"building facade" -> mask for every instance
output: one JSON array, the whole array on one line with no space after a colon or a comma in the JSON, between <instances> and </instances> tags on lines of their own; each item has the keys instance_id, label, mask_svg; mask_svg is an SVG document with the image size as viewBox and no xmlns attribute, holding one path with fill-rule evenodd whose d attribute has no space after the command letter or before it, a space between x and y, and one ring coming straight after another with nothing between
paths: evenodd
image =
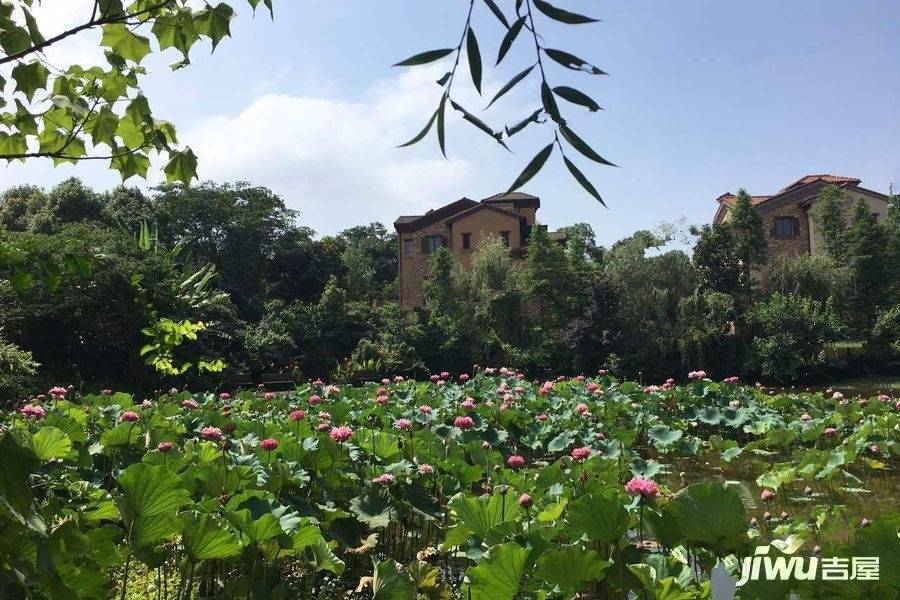
<instances>
[{"instance_id":1,"label":"building facade","mask_svg":"<svg viewBox=\"0 0 900 600\"><path fill-rule=\"evenodd\" d=\"M769 259L782 256L817 255L825 252L822 236L809 212L823 187L832 185L842 189L847 202L848 212L860 197L868 204L870 210L881 220L887 215L889 196L860 186L861 180L857 178L823 174L805 176L772 195L751 196L751 201L761 215L768 244ZM727 222L737 196L731 193L727 193L716 198L719 204L713 223Z\"/></svg>"},{"instance_id":2,"label":"building facade","mask_svg":"<svg viewBox=\"0 0 900 600\"><path fill-rule=\"evenodd\" d=\"M424 282L428 279L432 253L442 247L447 247L459 263L465 267L470 265L474 252L483 238L492 235L504 240L514 258L523 256L529 232L536 219L536 213L540 205L540 198L529 194L516 192L504 194L498 194L479 201L464 198L432 210L422 215L401 216L394 223L398 236L399 274L399 290L401 307L411 309L422 305L424 300Z\"/></svg>"}]
</instances>

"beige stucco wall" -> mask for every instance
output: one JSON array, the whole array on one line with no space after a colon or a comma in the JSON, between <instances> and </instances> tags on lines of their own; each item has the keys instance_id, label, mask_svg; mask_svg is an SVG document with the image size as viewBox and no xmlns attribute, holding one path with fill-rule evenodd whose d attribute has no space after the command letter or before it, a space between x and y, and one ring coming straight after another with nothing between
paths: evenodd
<instances>
[{"instance_id":1,"label":"beige stucco wall","mask_svg":"<svg viewBox=\"0 0 900 600\"><path fill-rule=\"evenodd\" d=\"M850 190L845 190L845 197L847 201L847 214L848 218L852 218L852 213L853 207L859 198L863 198L866 202L870 210L876 214L879 221L886 218L888 207L887 201L881 198L868 195L864 193ZM816 225L812 218L808 215L808 225L810 233L810 247L812 255L818 255L824 253L824 243L821 232L816 230Z\"/></svg>"},{"instance_id":2,"label":"beige stucco wall","mask_svg":"<svg viewBox=\"0 0 900 600\"><path fill-rule=\"evenodd\" d=\"M451 248L456 259L464 266L469 267L474 252L484 237L491 235L499 237L501 231L510 231L509 242L510 248L519 248L522 244L520 228L518 219L490 210L485 209L473 213L452 223L452 239ZM463 250L462 237L463 233L470 233L470 250Z\"/></svg>"}]
</instances>

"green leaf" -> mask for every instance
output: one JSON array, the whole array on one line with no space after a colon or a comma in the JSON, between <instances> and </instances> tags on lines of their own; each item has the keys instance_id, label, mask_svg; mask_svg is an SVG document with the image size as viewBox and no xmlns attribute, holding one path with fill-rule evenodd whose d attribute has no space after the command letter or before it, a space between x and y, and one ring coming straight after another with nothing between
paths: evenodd
<instances>
[{"instance_id":1,"label":"green leaf","mask_svg":"<svg viewBox=\"0 0 900 600\"><path fill-rule=\"evenodd\" d=\"M359 447L369 454L375 456L385 462L391 462L400 456L399 437L391 433L371 430L358 430L354 436L354 439Z\"/></svg>"},{"instance_id":2,"label":"green leaf","mask_svg":"<svg viewBox=\"0 0 900 600\"><path fill-rule=\"evenodd\" d=\"M588 494L569 504L567 520L570 525L578 535L587 534L589 539L612 543L618 543L628 526L628 513L618 498L592 494Z\"/></svg>"},{"instance_id":3,"label":"green leaf","mask_svg":"<svg viewBox=\"0 0 900 600\"><path fill-rule=\"evenodd\" d=\"M416 600L416 590L410 577L394 559L388 559L375 564L372 586L373 600Z\"/></svg>"},{"instance_id":4,"label":"green leaf","mask_svg":"<svg viewBox=\"0 0 900 600\"><path fill-rule=\"evenodd\" d=\"M493 131L489 126L474 115L452 100L451 101L451 106L463 115L463 119L471 123L488 135L492 137L506 149L506 145L502 140L502 133Z\"/></svg>"},{"instance_id":5,"label":"green leaf","mask_svg":"<svg viewBox=\"0 0 900 600\"><path fill-rule=\"evenodd\" d=\"M473 29L469 26L466 38L467 56L473 83L479 94L481 94L482 68L482 63L478 43Z\"/></svg>"},{"instance_id":6,"label":"green leaf","mask_svg":"<svg viewBox=\"0 0 900 600\"><path fill-rule=\"evenodd\" d=\"M4 500L6 505L23 515L30 509L33 498L29 484L29 474L38 472L41 466L39 460L31 450L17 444L10 435L5 435L0 440L0 484L0 499Z\"/></svg>"},{"instance_id":7,"label":"green leaf","mask_svg":"<svg viewBox=\"0 0 900 600\"><path fill-rule=\"evenodd\" d=\"M721 554L742 549L747 543L746 530L747 515L737 489L716 483L699 483L688 486L676 493L664 511L664 515L672 519L686 540L703 545L713 551Z\"/></svg>"},{"instance_id":8,"label":"green leaf","mask_svg":"<svg viewBox=\"0 0 900 600\"><path fill-rule=\"evenodd\" d=\"M541 150L537 154L526 167L518 177L509 189L507 193L511 192L521 187L535 176L539 172L553 151L554 143L550 143Z\"/></svg>"},{"instance_id":9,"label":"green leaf","mask_svg":"<svg viewBox=\"0 0 900 600\"><path fill-rule=\"evenodd\" d=\"M553 121L564 125L564 121L560 112L554 96L548 84L544 80L541 85L541 97L544 108Z\"/></svg>"},{"instance_id":10,"label":"green leaf","mask_svg":"<svg viewBox=\"0 0 900 600\"><path fill-rule=\"evenodd\" d=\"M5 132L0 132L0 155L10 156L10 157L23 154L27 152L27 145L25 136L20 133L8 134Z\"/></svg>"},{"instance_id":11,"label":"green leaf","mask_svg":"<svg viewBox=\"0 0 900 600\"><path fill-rule=\"evenodd\" d=\"M564 162L567 168L576 180L584 189L604 206L606 206L604 201L595 187L578 168L571 160L564 156Z\"/></svg>"},{"instance_id":12,"label":"green leaf","mask_svg":"<svg viewBox=\"0 0 900 600\"><path fill-rule=\"evenodd\" d=\"M501 42L498 54L498 57L495 64L499 64L507 54L516 38L519 34L526 22L526 16L522 16L514 22L505 35Z\"/></svg>"},{"instance_id":13,"label":"green leaf","mask_svg":"<svg viewBox=\"0 0 900 600\"><path fill-rule=\"evenodd\" d=\"M234 15L233 9L228 4L220 3L214 7L209 7L197 13L194 20L194 26L197 33L211 37L213 52L223 37L230 36L230 22Z\"/></svg>"},{"instance_id":14,"label":"green leaf","mask_svg":"<svg viewBox=\"0 0 900 600\"><path fill-rule=\"evenodd\" d=\"M509 542L491 547L481 558L476 566L470 567L466 572L468 596L464 592L462 597L472 600L513 600L519 592L519 585L529 551L515 543Z\"/></svg>"},{"instance_id":15,"label":"green leaf","mask_svg":"<svg viewBox=\"0 0 900 600\"><path fill-rule=\"evenodd\" d=\"M553 92L560 97L570 102L586 107L592 112L601 110L601 107L591 98L582 92L574 88L566 86L558 86L553 88Z\"/></svg>"},{"instance_id":16,"label":"green leaf","mask_svg":"<svg viewBox=\"0 0 900 600\"><path fill-rule=\"evenodd\" d=\"M196 515L184 515L181 520L181 529L183 533L182 542L184 549L191 561L196 562L205 560L230 558L240 555L241 549L237 537L230 531L222 526L211 516L207 514Z\"/></svg>"},{"instance_id":17,"label":"green leaf","mask_svg":"<svg viewBox=\"0 0 900 600\"><path fill-rule=\"evenodd\" d=\"M487 106L486 108L488 108L501 97L511 90L516 85L520 82L533 70L535 65L532 65L527 68L515 76L500 89Z\"/></svg>"},{"instance_id":18,"label":"green leaf","mask_svg":"<svg viewBox=\"0 0 900 600\"><path fill-rule=\"evenodd\" d=\"M150 161L148 157L141 153L128 153L116 156L111 159L110 168L119 171L123 181L134 175L145 178L150 165Z\"/></svg>"},{"instance_id":19,"label":"green leaf","mask_svg":"<svg viewBox=\"0 0 900 600\"><path fill-rule=\"evenodd\" d=\"M509 29L510 27L509 23L501 9L497 5L493 0L484 0L485 3L491 11L504 26L505 28Z\"/></svg>"},{"instance_id":20,"label":"green leaf","mask_svg":"<svg viewBox=\"0 0 900 600\"><path fill-rule=\"evenodd\" d=\"M73 447L72 441L63 431L55 427L43 427L32 435L30 444L33 452L40 460L47 461L54 459L60 459L68 457Z\"/></svg>"},{"instance_id":21,"label":"green leaf","mask_svg":"<svg viewBox=\"0 0 900 600\"><path fill-rule=\"evenodd\" d=\"M594 151L588 144L564 124L560 124L559 130L565 140L583 155L588 158L598 163L610 166L618 166L613 163L605 159Z\"/></svg>"},{"instance_id":22,"label":"green leaf","mask_svg":"<svg viewBox=\"0 0 900 600\"><path fill-rule=\"evenodd\" d=\"M533 0L537 8L544 14L552 19L569 24L585 24L599 21L596 19L592 18L558 8L543 0Z\"/></svg>"},{"instance_id":23,"label":"green leaf","mask_svg":"<svg viewBox=\"0 0 900 600\"><path fill-rule=\"evenodd\" d=\"M21 8L25 19L27 28L33 45L42 44L45 40L45 39L40 32L36 20L28 9L23 6Z\"/></svg>"},{"instance_id":24,"label":"green leaf","mask_svg":"<svg viewBox=\"0 0 900 600\"><path fill-rule=\"evenodd\" d=\"M181 488L181 480L177 475L161 466L155 466L142 463L135 463L124 470L117 478L117 482L124 495L130 517L146 517L172 514L191 499L186 489Z\"/></svg>"},{"instance_id":25,"label":"green leaf","mask_svg":"<svg viewBox=\"0 0 900 600\"><path fill-rule=\"evenodd\" d=\"M164 166L164 171L168 182L180 181L187 186L196 176L197 162L197 157L189 147L182 151L171 151L168 163Z\"/></svg>"},{"instance_id":26,"label":"green leaf","mask_svg":"<svg viewBox=\"0 0 900 600\"><path fill-rule=\"evenodd\" d=\"M24 63L20 62L12 69L12 76L16 83L15 91L23 92L30 102L38 89L42 89L46 86L49 73L42 63L37 61Z\"/></svg>"},{"instance_id":27,"label":"green leaf","mask_svg":"<svg viewBox=\"0 0 900 600\"><path fill-rule=\"evenodd\" d=\"M603 75L607 73L576 56L565 51L549 48L544 48L544 52L553 60L558 63L567 68L578 71L582 71L596 75Z\"/></svg>"},{"instance_id":28,"label":"green leaf","mask_svg":"<svg viewBox=\"0 0 900 600\"><path fill-rule=\"evenodd\" d=\"M664 448L672 444L681 439L683 432L677 429L672 429L665 425L657 425L650 428L648 432L648 436L654 443L657 448Z\"/></svg>"},{"instance_id":29,"label":"green leaf","mask_svg":"<svg viewBox=\"0 0 900 600\"><path fill-rule=\"evenodd\" d=\"M142 428L132 423L120 423L101 434L100 439L101 444L107 448L112 448L120 446L129 446L135 444L141 439L142 433Z\"/></svg>"},{"instance_id":30,"label":"green leaf","mask_svg":"<svg viewBox=\"0 0 900 600\"><path fill-rule=\"evenodd\" d=\"M440 149L444 157L446 158L445 136L445 119L446 101L449 96L445 93L442 97L437 113L437 135Z\"/></svg>"},{"instance_id":31,"label":"green leaf","mask_svg":"<svg viewBox=\"0 0 900 600\"><path fill-rule=\"evenodd\" d=\"M390 499L371 491L370 493L353 498L350 503L350 510L359 520L365 523L374 529L386 527L393 521L398 519L399 515L396 510L392 508Z\"/></svg>"},{"instance_id":32,"label":"green leaf","mask_svg":"<svg viewBox=\"0 0 900 600\"><path fill-rule=\"evenodd\" d=\"M130 60L134 62L139 63L151 51L149 39L143 36L135 34L126 26L120 23L103 25L103 33L101 45L111 48L111 50L126 60Z\"/></svg>"},{"instance_id":33,"label":"green leaf","mask_svg":"<svg viewBox=\"0 0 900 600\"><path fill-rule=\"evenodd\" d=\"M505 495L496 490L491 496L482 496L477 498L464 495L461 491L448 501L448 506L455 514L460 523L483 539L490 529L501 523L517 519L520 511L516 498L509 492Z\"/></svg>"},{"instance_id":34,"label":"green leaf","mask_svg":"<svg viewBox=\"0 0 900 600\"><path fill-rule=\"evenodd\" d=\"M413 145L417 143L423 139L427 134L438 116L438 111L436 110L431 117L424 128L414 137L405 143L397 147L405 147Z\"/></svg>"},{"instance_id":35,"label":"green leaf","mask_svg":"<svg viewBox=\"0 0 900 600\"><path fill-rule=\"evenodd\" d=\"M571 593L579 590L585 583L596 581L602 578L603 572L611 564L602 560L596 550L586 550L577 544L560 548L551 548L547 550L538 558L534 575L552 586L557 585L565 592Z\"/></svg>"},{"instance_id":36,"label":"green leaf","mask_svg":"<svg viewBox=\"0 0 900 600\"><path fill-rule=\"evenodd\" d=\"M394 66L415 66L429 63L440 59L452 53L455 50L452 48L446 48L448 49L443 49L427 51L413 56L395 64Z\"/></svg>"}]
</instances>

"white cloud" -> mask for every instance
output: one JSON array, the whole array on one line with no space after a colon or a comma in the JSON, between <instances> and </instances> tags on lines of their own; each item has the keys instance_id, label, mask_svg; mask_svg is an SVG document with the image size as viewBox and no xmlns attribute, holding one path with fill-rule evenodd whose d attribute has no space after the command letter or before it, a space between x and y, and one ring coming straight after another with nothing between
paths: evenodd
<instances>
[{"instance_id":1,"label":"white cloud","mask_svg":"<svg viewBox=\"0 0 900 600\"><path fill-rule=\"evenodd\" d=\"M291 207L301 211L301 221L322 233L333 233L345 227L374 220L390 223L400 214L415 214L456 198L455 194L476 171L472 162L452 155L448 161L436 154L433 130L425 148L397 149L396 145L417 134L437 104L440 89L433 82L441 74L429 69L417 69L376 85L358 101L345 101L319 97L276 94L264 94L238 114L209 117L183 133L182 141L192 146L200 158L199 174L202 179L223 180L245 180L270 187L282 196Z\"/></svg>"}]
</instances>

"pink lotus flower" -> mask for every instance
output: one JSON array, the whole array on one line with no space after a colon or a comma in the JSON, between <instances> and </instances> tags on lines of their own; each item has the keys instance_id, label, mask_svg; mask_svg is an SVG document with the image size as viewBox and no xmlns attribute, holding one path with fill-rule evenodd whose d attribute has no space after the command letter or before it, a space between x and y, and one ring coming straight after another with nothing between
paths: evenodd
<instances>
[{"instance_id":1,"label":"pink lotus flower","mask_svg":"<svg viewBox=\"0 0 900 600\"><path fill-rule=\"evenodd\" d=\"M317 414L318 418L324 421L330 421L331 417L330 413L326 411L321 411Z\"/></svg>"},{"instance_id":2,"label":"pink lotus flower","mask_svg":"<svg viewBox=\"0 0 900 600\"><path fill-rule=\"evenodd\" d=\"M149 399L144 399L141 404L141 408L146 410L152 408L153 404Z\"/></svg>"},{"instance_id":3,"label":"pink lotus flower","mask_svg":"<svg viewBox=\"0 0 900 600\"><path fill-rule=\"evenodd\" d=\"M808 413L803 413L800 418L801 421L806 422L807 422L813 419L812 418Z\"/></svg>"},{"instance_id":4,"label":"pink lotus flower","mask_svg":"<svg viewBox=\"0 0 900 600\"><path fill-rule=\"evenodd\" d=\"M309 405L311 406L315 406L319 404L322 400L320 396L315 394L309 396L308 401Z\"/></svg>"},{"instance_id":5,"label":"pink lotus flower","mask_svg":"<svg viewBox=\"0 0 900 600\"><path fill-rule=\"evenodd\" d=\"M56 399L63 398L67 395L67 391L65 388L58 386L51 388L48 393L52 397Z\"/></svg>"},{"instance_id":6,"label":"pink lotus flower","mask_svg":"<svg viewBox=\"0 0 900 600\"><path fill-rule=\"evenodd\" d=\"M388 378L383 378L380 382L384 385L389 385L390 383L390 379Z\"/></svg>"},{"instance_id":7,"label":"pink lotus flower","mask_svg":"<svg viewBox=\"0 0 900 600\"><path fill-rule=\"evenodd\" d=\"M324 388L324 392L326 396L334 396L339 395L341 391L339 387L335 385L330 385Z\"/></svg>"},{"instance_id":8,"label":"pink lotus flower","mask_svg":"<svg viewBox=\"0 0 900 600\"><path fill-rule=\"evenodd\" d=\"M173 450L173 446L172 442L167 441L163 441L158 444L157 449L160 453L167 453Z\"/></svg>"},{"instance_id":9,"label":"pink lotus flower","mask_svg":"<svg viewBox=\"0 0 900 600\"><path fill-rule=\"evenodd\" d=\"M295 410L290 413L290 419L293 421L298 421L303 420L306 416L305 411L301 410Z\"/></svg>"},{"instance_id":10,"label":"pink lotus flower","mask_svg":"<svg viewBox=\"0 0 900 600\"><path fill-rule=\"evenodd\" d=\"M577 461L581 461L590 457L592 453L592 449L589 447L580 447L572 450L571 455L572 458Z\"/></svg>"},{"instance_id":11,"label":"pink lotus flower","mask_svg":"<svg viewBox=\"0 0 900 600\"><path fill-rule=\"evenodd\" d=\"M510 455L506 461L508 466L514 469L519 469L525 466L526 461L523 456L517 455Z\"/></svg>"},{"instance_id":12,"label":"pink lotus flower","mask_svg":"<svg viewBox=\"0 0 900 600\"><path fill-rule=\"evenodd\" d=\"M389 398L387 395L380 395L376 397L375 403L379 405L380 406L384 406L388 404Z\"/></svg>"},{"instance_id":13,"label":"pink lotus flower","mask_svg":"<svg viewBox=\"0 0 900 600\"><path fill-rule=\"evenodd\" d=\"M327 431L330 429L330 425L327 423L321 423L317 425L317 430L321 432Z\"/></svg>"},{"instance_id":14,"label":"pink lotus flower","mask_svg":"<svg viewBox=\"0 0 900 600\"><path fill-rule=\"evenodd\" d=\"M775 493L768 489L764 489L761 493L760 498L763 502L767 502L771 500L771 499L775 497Z\"/></svg>"},{"instance_id":15,"label":"pink lotus flower","mask_svg":"<svg viewBox=\"0 0 900 600\"><path fill-rule=\"evenodd\" d=\"M468 374L464 373L463 373L459 375L459 380L464 383L468 381L469 381L470 377Z\"/></svg>"},{"instance_id":16,"label":"pink lotus flower","mask_svg":"<svg viewBox=\"0 0 900 600\"><path fill-rule=\"evenodd\" d=\"M891 401L891 397L885 394L881 394L878 396L878 400L883 403L888 403Z\"/></svg>"},{"instance_id":17,"label":"pink lotus flower","mask_svg":"<svg viewBox=\"0 0 900 600\"><path fill-rule=\"evenodd\" d=\"M432 383L436 383L440 380L440 376L436 374L434 374L429 377L429 378Z\"/></svg>"},{"instance_id":18,"label":"pink lotus flower","mask_svg":"<svg viewBox=\"0 0 900 600\"><path fill-rule=\"evenodd\" d=\"M859 405L863 407L865 407L867 406L869 402L868 399L864 398L860 398L858 401Z\"/></svg>"},{"instance_id":19,"label":"pink lotus flower","mask_svg":"<svg viewBox=\"0 0 900 600\"><path fill-rule=\"evenodd\" d=\"M376 392L376 395L387 395L388 393L387 389L386 388L382 386L383 387L379 387Z\"/></svg>"},{"instance_id":20,"label":"pink lotus flower","mask_svg":"<svg viewBox=\"0 0 900 600\"><path fill-rule=\"evenodd\" d=\"M348 426L339 426L331 429L329 436L335 441L339 443L343 443L350 439L353 434L352 429Z\"/></svg>"},{"instance_id":21,"label":"pink lotus flower","mask_svg":"<svg viewBox=\"0 0 900 600\"><path fill-rule=\"evenodd\" d=\"M599 389L599 385L594 382L590 382L587 386L587 390L591 393L595 392Z\"/></svg>"},{"instance_id":22,"label":"pink lotus flower","mask_svg":"<svg viewBox=\"0 0 900 600\"><path fill-rule=\"evenodd\" d=\"M454 420L454 426L455 426L461 429L471 429L474 425L474 421L471 417L467 416L457 416Z\"/></svg>"},{"instance_id":23,"label":"pink lotus flower","mask_svg":"<svg viewBox=\"0 0 900 600\"><path fill-rule=\"evenodd\" d=\"M658 486L653 480L640 477L634 477L626 483L625 488L626 492L633 497L640 495L645 499L652 500L658 495Z\"/></svg>"},{"instance_id":24,"label":"pink lotus flower","mask_svg":"<svg viewBox=\"0 0 900 600\"><path fill-rule=\"evenodd\" d=\"M548 418L548 416L547 415L542 413L543 414L540 414L535 417L537 421L542 422L546 421Z\"/></svg>"},{"instance_id":25,"label":"pink lotus flower","mask_svg":"<svg viewBox=\"0 0 900 600\"><path fill-rule=\"evenodd\" d=\"M450 377L450 373L446 371L444 371L440 373L440 378L443 379L447 379Z\"/></svg>"},{"instance_id":26,"label":"pink lotus flower","mask_svg":"<svg viewBox=\"0 0 900 600\"><path fill-rule=\"evenodd\" d=\"M192 399L186 399L181 402L181 404L182 408L191 409L197 409L199 405L198 404L197 402Z\"/></svg>"},{"instance_id":27,"label":"pink lotus flower","mask_svg":"<svg viewBox=\"0 0 900 600\"><path fill-rule=\"evenodd\" d=\"M471 411L475 408L475 404L473 398L467 398L462 402L461 402L459 407L467 411Z\"/></svg>"},{"instance_id":28,"label":"pink lotus flower","mask_svg":"<svg viewBox=\"0 0 900 600\"><path fill-rule=\"evenodd\" d=\"M320 379L320 378L313 381L313 385L318 386L322 386L324 382Z\"/></svg>"},{"instance_id":29,"label":"pink lotus flower","mask_svg":"<svg viewBox=\"0 0 900 600\"><path fill-rule=\"evenodd\" d=\"M113 390L109 389L105 389L101 390L101 395L105 396L109 396L113 395Z\"/></svg>"},{"instance_id":30,"label":"pink lotus flower","mask_svg":"<svg viewBox=\"0 0 900 600\"><path fill-rule=\"evenodd\" d=\"M276 397L275 393L271 392L268 392L264 394L264 399L267 401L273 401Z\"/></svg>"},{"instance_id":31,"label":"pink lotus flower","mask_svg":"<svg viewBox=\"0 0 900 600\"><path fill-rule=\"evenodd\" d=\"M279 444L277 440L273 438L265 438L260 443L260 448L265 451L269 452L273 451L277 449Z\"/></svg>"},{"instance_id":32,"label":"pink lotus flower","mask_svg":"<svg viewBox=\"0 0 900 600\"><path fill-rule=\"evenodd\" d=\"M430 406L426 405L423 405L419 406L419 412L423 414L432 414L433 410Z\"/></svg>"},{"instance_id":33,"label":"pink lotus flower","mask_svg":"<svg viewBox=\"0 0 900 600\"><path fill-rule=\"evenodd\" d=\"M400 383L404 381L404 377L399 375L396 375L394 378L394 382L396 383Z\"/></svg>"},{"instance_id":34,"label":"pink lotus flower","mask_svg":"<svg viewBox=\"0 0 900 600\"><path fill-rule=\"evenodd\" d=\"M579 414L583 414L587 412L588 412L589 408L586 403L581 403L576 406L576 412Z\"/></svg>"},{"instance_id":35,"label":"pink lotus flower","mask_svg":"<svg viewBox=\"0 0 900 600\"><path fill-rule=\"evenodd\" d=\"M42 419L45 415L45 410L42 406L32 405L28 404L21 408L20 412L25 418L34 420L38 420Z\"/></svg>"},{"instance_id":36,"label":"pink lotus flower","mask_svg":"<svg viewBox=\"0 0 900 600\"><path fill-rule=\"evenodd\" d=\"M386 485L393 483L395 479L394 475L385 473L376 477L372 479L372 483Z\"/></svg>"},{"instance_id":37,"label":"pink lotus flower","mask_svg":"<svg viewBox=\"0 0 900 600\"><path fill-rule=\"evenodd\" d=\"M395 429L402 430L406 430L410 429L412 425L412 421L408 419L402 418L396 420L393 425Z\"/></svg>"},{"instance_id":38,"label":"pink lotus flower","mask_svg":"<svg viewBox=\"0 0 900 600\"><path fill-rule=\"evenodd\" d=\"M732 408L738 408L740 405L740 401L735 399L736 400L732 400L729 402L729 406Z\"/></svg>"},{"instance_id":39,"label":"pink lotus flower","mask_svg":"<svg viewBox=\"0 0 900 600\"><path fill-rule=\"evenodd\" d=\"M697 381L705 379L707 376L707 372L700 370L696 371L692 371L688 373L688 378L691 380Z\"/></svg>"},{"instance_id":40,"label":"pink lotus flower","mask_svg":"<svg viewBox=\"0 0 900 600\"><path fill-rule=\"evenodd\" d=\"M656 385L649 385L644 388L643 391L646 394L654 393L659 391L660 387Z\"/></svg>"},{"instance_id":41,"label":"pink lotus flower","mask_svg":"<svg viewBox=\"0 0 900 600\"><path fill-rule=\"evenodd\" d=\"M828 437L833 437L837 434L837 430L833 427L829 427L824 430L824 434Z\"/></svg>"},{"instance_id":42,"label":"pink lotus flower","mask_svg":"<svg viewBox=\"0 0 900 600\"><path fill-rule=\"evenodd\" d=\"M131 411L126 411L121 414L120 421L133 423L139 421L140 419L139 415L135 412Z\"/></svg>"},{"instance_id":43,"label":"pink lotus flower","mask_svg":"<svg viewBox=\"0 0 900 600\"><path fill-rule=\"evenodd\" d=\"M222 429L215 427L208 426L201 429L201 436L205 439L213 441L221 440L222 436Z\"/></svg>"},{"instance_id":44,"label":"pink lotus flower","mask_svg":"<svg viewBox=\"0 0 900 600\"><path fill-rule=\"evenodd\" d=\"M531 507L533 503L532 499L527 493L523 493L519 499L519 505L523 508L527 509Z\"/></svg>"},{"instance_id":45,"label":"pink lotus flower","mask_svg":"<svg viewBox=\"0 0 900 600\"><path fill-rule=\"evenodd\" d=\"M723 382L727 384L731 384L734 385L738 384L740 380L738 376L731 376L724 379Z\"/></svg>"},{"instance_id":46,"label":"pink lotus flower","mask_svg":"<svg viewBox=\"0 0 900 600\"><path fill-rule=\"evenodd\" d=\"M585 376L583 375L579 375L575 377L575 380L579 382L584 382L585 380Z\"/></svg>"},{"instance_id":47,"label":"pink lotus flower","mask_svg":"<svg viewBox=\"0 0 900 600\"><path fill-rule=\"evenodd\" d=\"M418 472L423 475L428 475L433 474L434 468L430 465L426 463L418 465Z\"/></svg>"},{"instance_id":48,"label":"pink lotus flower","mask_svg":"<svg viewBox=\"0 0 900 600\"><path fill-rule=\"evenodd\" d=\"M231 399L231 394L227 392L223 392L218 395L219 399L223 401L227 401Z\"/></svg>"},{"instance_id":49,"label":"pink lotus flower","mask_svg":"<svg viewBox=\"0 0 900 600\"><path fill-rule=\"evenodd\" d=\"M832 397L832 399L840 401L844 398L844 395L840 392L835 391L837 392L833 392Z\"/></svg>"}]
</instances>

